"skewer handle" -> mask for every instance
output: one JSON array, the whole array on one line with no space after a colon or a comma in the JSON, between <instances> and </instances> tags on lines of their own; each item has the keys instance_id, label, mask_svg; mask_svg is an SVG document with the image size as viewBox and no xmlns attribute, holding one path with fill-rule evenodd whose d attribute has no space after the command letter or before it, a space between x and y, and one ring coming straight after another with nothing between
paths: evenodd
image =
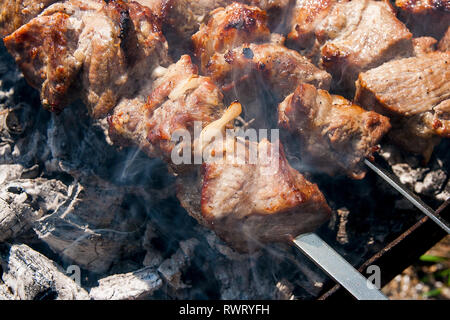
<instances>
[{"instance_id":1,"label":"skewer handle","mask_svg":"<svg viewBox=\"0 0 450 320\"><path fill-rule=\"evenodd\" d=\"M323 240L317 235L313 233L301 235L294 239L293 241L296 247L326 273L332 278L346 289L352 295L359 300L389 300L379 290L351 265L340 255L335 251Z\"/></svg>"}]
</instances>

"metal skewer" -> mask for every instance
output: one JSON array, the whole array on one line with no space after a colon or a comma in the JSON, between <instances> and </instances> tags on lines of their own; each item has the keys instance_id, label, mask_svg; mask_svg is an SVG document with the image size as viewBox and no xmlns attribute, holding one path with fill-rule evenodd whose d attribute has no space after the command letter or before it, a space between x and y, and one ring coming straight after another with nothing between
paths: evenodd
<instances>
[{"instance_id":1,"label":"metal skewer","mask_svg":"<svg viewBox=\"0 0 450 320\"><path fill-rule=\"evenodd\" d=\"M393 187L399 192L407 199L417 208L431 219L445 231L450 235L450 224L446 221L437 213L431 208L423 202L420 198L396 181L397 179L388 172L379 166L366 159L365 158L364 162L369 168Z\"/></svg>"},{"instance_id":2,"label":"metal skewer","mask_svg":"<svg viewBox=\"0 0 450 320\"><path fill-rule=\"evenodd\" d=\"M346 289L352 295L359 300L388 300L379 290L360 273L341 256L335 251L323 240L317 235L313 233L301 235L294 239L293 241L296 247L326 273L332 278Z\"/></svg>"}]
</instances>

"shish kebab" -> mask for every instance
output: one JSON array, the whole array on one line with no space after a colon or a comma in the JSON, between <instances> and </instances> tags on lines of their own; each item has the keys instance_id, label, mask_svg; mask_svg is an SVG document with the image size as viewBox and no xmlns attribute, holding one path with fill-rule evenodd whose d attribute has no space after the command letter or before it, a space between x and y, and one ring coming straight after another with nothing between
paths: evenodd
<instances>
[{"instance_id":1,"label":"shish kebab","mask_svg":"<svg viewBox=\"0 0 450 320\"><path fill-rule=\"evenodd\" d=\"M352 58L337 64L326 57L328 47L338 45L337 41L327 41L322 44L322 65L327 69L347 68L359 72L346 72L346 77L359 77L356 83L356 101L378 112L368 112L340 96L330 94L322 88L329 86L327 81L319 82L318 89L308 84L301 84L278 106L278 126L293 134L287 142L294 141L300 145L302 161L311 163L313 169L333 175L344 170L354 179L361 179L365 176L364 164L391 185L449 234L449 224L418 198L398 183L372 161L370 148L375 148L378 142L391 128L388 119L377 114L384 114L394 119L394 127L389 134L393 140L408 150L423 154L426 161L430 156L433 148L441 139L450 136L450 125L446 115L450 100L450 56L448 52L434 52L433 46L436 41L428 37L411 39L411 34L396 18L390 7L380 2L369 2L360 15L363 20L374 14L374 8L383 9L377 13L383 16L384 21L367 31L372 37L381 39L377 43L379 47L372 51L372 59L379 64L393 55L403 60L390 61L365 73L359 73L367 68L368 61L367 53L354 51ZM211 13L211 17L207 25L203 25L193 37L193 42L204 72L214 78L222 87L225 92L230 91L232 96L244 97L249 95L248 86L244 85L244 89L236 92L249 77L255 83L252 73L257 73L257 79L264 79L271 91L281 99L294 87L288 81L297 81L290 58L283 58L278 45L263 43L274 40L267 27L264 14L254 7L253 16L240 4L233 4L224 9L220 8ZM323 38L323 32L331 32L320 25L325 16L315 16L317 9L329 10L330 3L326 3L324 8L316 7L325 4L296 1L297 14L294 23L309 27L305 29L296 28L287 38L306 49L314 36ZM236 34L230 34L229 27L239 15L248 21L257 20L256 27L246 27L246 22ZM337 9L328 15L344 14L338 10L349 9L350 4L343 2L334 4ZM412 81L417 86L416 95L411 97L413 102L409 105L407 97ZM397 27L398 33L387 38L383 35L389 27ZM283 71L292 74L284 83L279 74ZM317 49L309 54L314 60L318 60ZM393 75L389 70L396 70L398 75ZM279 44L284 39L275 38Z\"/></svg>"}]
</instances>

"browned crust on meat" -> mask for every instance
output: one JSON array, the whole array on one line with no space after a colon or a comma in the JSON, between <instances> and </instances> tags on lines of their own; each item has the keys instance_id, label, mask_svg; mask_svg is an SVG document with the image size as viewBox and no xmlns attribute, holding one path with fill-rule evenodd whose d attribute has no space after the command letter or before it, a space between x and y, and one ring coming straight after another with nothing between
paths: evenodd
<instances>
[{"instance_id":1,"label":"browned crust on meat","mask_svg":"<svg viewBox=\"0 0 450 320\"><path fill-rule=\"evenodd\" d=\"M168 60L166 42L161 30L160 22L151 11L135 2L128 3L118 0L106 2L94 0L81 2L74 0L52 5L39 16L35 18L4 39L5 45L14 58L30 84L41 92L42 105L51 111L59 112L75 99L80 98L85 102L92 116L96 118L104 116L113 108L122 96L129 96L138 91L145 75L150 73L156 63L166 64ZM110 28L110 32L105 35L99 30L97 35L95 28L86 17L93 14L103 25L98 28ZM90 32L82 32L88 27Z\"/></svg>"},{"instance_id":2,"label":"browned crust on meat","mask_svg":"<svg viewBox=\"0 0 450 320\"><path fill-rule=\"evenodd\" d=\"M27 24L8 37L4 39L5 47L11 52L29 84L35 88L41 91L42 102L50 111L62 111L61 106L67 104L71 99L69 91L72 86L81 65L78 61L72 59L70 64L64 63L65 59L72 54L73 46L67 39L68 21L69 15L62 13L57 13L50 16L44 16L40 17L33 23Z\"/></svg>"},{"instance_id":3,"label":"browned crust on meat","mask_svg":"<svg viewBox=\"0 0 450 320\"><path fill-rule=\"evenodd\" d=\"M278 154L278 170L268 177L262 176L258 168L260 164L253 165L245 164L251 168L243 181L239 180L241 184L233 197L237 197L237 207L216 207L216 195L227 173L228 168L235 168L236 165L224 164L204 163L201 168L201 210L203 221L219 235L222 239L231 244L238 251L248 251L251 243L258 245L268 242L279 242L288 241L302 233L311 232L330 217L331 211L317 185L309 182L297 171L288 164L281 144ZM262 141L257 148L262 148L262 145L269 144L269 152L273 152L274 146L267 141ZM266 188L271 190L270 195L258 192ZM256 185L259 190L252 190Z\"/></svg>"},{"instance_id":4,"label":"browned crust on meat","mask_svg":"<svg viewBox=\"0 0 450 320\"><path fill-rule=\"evenodd\" d=\"M270 32L267 26L267 17L265 12L257 7L253 7L238 3L234 3L224 8L219 8L211 12L211 17L207 25L202 25L197 33L192 36L196 56L201 60L202 67L204 71L212 55L224 52L224 50L231 49L244 43L256 42L269 40L270 36Z\"/></svg>"},{"instance_id":5,"label":"browned crust on meat","mask_svg":"<svg viewBox=\"0 0 450 320\"><path fill-rule=\"evenodd\" d=\"M0 6L0 38L10 34L39 14L47 7L53 3L57 2L59 0L30 0L26 1L20 0L3 0Z\"/></svg>"},{"instance_id":6,"label":"browned crust on meat","mask_svg":"<svg viewBox=\"0 0 450 320\"><path fill-rule=\"evenodd\" d=\"M222 55L215 55L207 66L207 72L214 80L222 85L223 90L228 91L253 74L255 74L265 80L269 85L275 94L281 99L294 90L299 82L305 82L313 84L320 88L329 89L331 78L329 74L315 66L297 52L279 45L267 43L268 44L252 44L243 46L229 51Z\"/></svg>"},{"instance_id":7,"label":"browned crust on meat","mask_svg":"<svg viewBox=\"0 0 450 320\"><path fill-rule=\"evenodd\" d=\"M416 14L424 14L439 11L450 12L450 0L396 0L395 5L399 8L408 12Z\"/></svg>"}]
</instances>

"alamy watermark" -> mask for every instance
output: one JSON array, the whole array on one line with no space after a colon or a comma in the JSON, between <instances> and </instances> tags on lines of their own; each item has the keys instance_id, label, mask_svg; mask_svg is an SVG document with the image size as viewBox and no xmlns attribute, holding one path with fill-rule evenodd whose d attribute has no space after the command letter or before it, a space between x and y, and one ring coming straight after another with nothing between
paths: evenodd
<instances>
[{"instance_id":1,"label":"alamy watermark","mask_svg":"<svg viewBox=\"0 0 450 320\"><path fill-rule=\"evenodd\" d=\"M381 269L379 266L375 265L371 265L367 267L366 272L369 276L370 275L367 279L367 287L370 289L381 289Z\"/></svg>"}]
</instances>

